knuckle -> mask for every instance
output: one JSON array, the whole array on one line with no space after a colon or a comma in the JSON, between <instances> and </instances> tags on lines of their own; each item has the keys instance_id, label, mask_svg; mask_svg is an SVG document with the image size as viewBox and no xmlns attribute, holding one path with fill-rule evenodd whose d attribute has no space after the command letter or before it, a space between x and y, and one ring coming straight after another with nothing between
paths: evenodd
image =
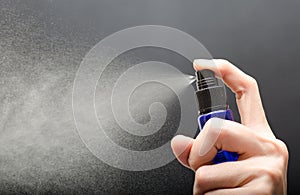
<instances>
[{"instance_id":1,"label":"knuckle","mask_svg":"<svg viewBox=\"0 0 300 195\"><path fill-rule=\"evenodd\" d=\"M275 141L273 140L268 140L265 145L266 154L276 154L278 153L280 148L275 139Z\"/></svg>"},{"instance_id":2,"label":"knuckle","mask_svg":"<svg viewBox=\"0 0 300 195\"><path fill-rule=\"evenodd\" d=\"M264 180L260 179L259 182L255 183L256 184L252 186L251 190L251 194L260 195L267 195L271 194L270 191L271 191L268 184L267 185L265 178Z\"/></svg>"},{"instance_id":3,"label":"knuckle","mask_svg":"<svg viewBox=\"0 0 300 195\"><path fill-rule=\"evenodd\" d=\"M258 88L258 84L255 78L251 77L252 76L247 75L246 83L246 87Z\"/></svg>"},{"instance_id":4,"label":"knuckle","mask_svg":"<svg viewBox=\"0 0 300 195\"><path fill-rule=\"evenodd\" d=\"M281 169L276 166L266 166L261 168L256 172L265 180L263 180L264 182L262 183L268 183L268 184L272 183L272 185L264 185L267 186L275 186L280 185L281 181L282 183L283 174Z\"/></svg>"},{"instance_id":5,"label":"knuckle","mask_svg":"<svg viewBox=\"0 0 300 195\"><path fill-rule=\"evenodd\" d=\"M198 168L195 173L195 183L197 186L201 188L201 186L205 186L208 181L208 177L207 176L209 175L208 170L206 166L201 166L203 167Z\"/></svg>"},{"instance_id":6,"label":"knuckle","mask_svg":"<svg viewBox=\"0 0 300 195\"><path fill-rule=\"evenodd\" d=\"M269 178L264 176L264 177L259 180L259 183L256 183L254 186L253 185L251 190L252 194L261 195L269 195L274 193L272 193L273 191L273 185L274 184L270 185L269 180Z\"/></svg>"},{"instance_id":7,"label":"knuckle","mask_svg":"<svg viewBox=\"0 0 300 195\"><path fill-rule=\"evenodd\" d=\"M283 157L284 160L287 161L289 157L289 154L288 149L285 143L282 141L278 139L274 139L276 140L268 140L266 143L266 147L265 147L267 155L268 154L272 154L278 156Z\"/></svg>"},{"instance_id":8,"label":"knuckle","mask_svg":"<svg viewBox=\"0 0 300 195\"><path fill-rule=\"evenodd\" d=\"M285 161L288 161L289 157L289 153L287 145L281 140L277 139L277 142L280 148L280 152L282 155Z\"/></svg>"},{"instance_id":9,"label":"knuckle","mask_svg":"<svg viewBox=\"0 0 300 195\"><path fill-rule=\"evenodd\" d=\"M274 169L270 170L266 170L265 172L265 175L267 179L269 182L273 182L276 186L280 184L282 176L281 170L279 169Z\"/></svg>"}]
</instances>

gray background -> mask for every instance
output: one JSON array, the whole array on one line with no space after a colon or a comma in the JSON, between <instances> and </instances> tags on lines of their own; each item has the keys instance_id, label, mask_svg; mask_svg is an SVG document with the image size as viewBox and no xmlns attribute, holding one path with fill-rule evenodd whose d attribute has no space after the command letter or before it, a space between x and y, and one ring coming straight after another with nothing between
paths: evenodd
<instances>
[{"instance_id":1,"label":"gray background","mask_svg":"<svg viewBox=\"0 0 300 195\"><path fill-rule=\"evenodd\" d=\"M300 122L298 118L300 89L298 78L300 71L299 65L300 33L299 17L300 1L255 0L251 1L183 0L154 0L150 1L130 0L110 1L92 0L0 0L0 114L0 193L7 193L119 193L123 194L134 193L160 194L171 193L185 194L191 193L193 182L193 173L179 165L177 161L158 169L145 172L131 172L118 170L103 163L91 154L80 140L73 121L71 103L71 90L75 74L84 55L97 43L106 36L119 30L136 25L155 24L170 26L180 29L192 35L202 42L215 58L227 58L258 80L265 109L272 128L278 137L286 142L290 151L289 174L289 194L296 194L300 192L297 182L300 178L299 164L300 160L298 154L300 145L298 128ZM231 94L228 99L238 121L233 95Z\"/></svg>"}]
</instances>

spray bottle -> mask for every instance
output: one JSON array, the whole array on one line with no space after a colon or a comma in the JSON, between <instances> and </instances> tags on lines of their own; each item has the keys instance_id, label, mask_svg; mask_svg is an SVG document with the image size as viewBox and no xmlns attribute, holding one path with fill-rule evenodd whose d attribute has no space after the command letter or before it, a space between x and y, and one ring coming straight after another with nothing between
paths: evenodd
<instances>
[{"instance_id":1,"label":"spray bottle","mask_svg":"<svg viewBox=\"0 0 300 195\"><path fill-rule=\"evenodd\" d=\"M205 69L206 70L198 71L196 73L196 83L197 89L195 93L198 104L199 112L198 122L200 131L202 130L206 122L211 118L215 117L224 119L229 120L233 120L233 115L227 103L225 90L223 86L218 85L218 81L213 71ZM236 161L239 157L236 152L231 152L220 150L216 155L213 160L214 164L231 161Z\"/></svg>"}]
</instances>

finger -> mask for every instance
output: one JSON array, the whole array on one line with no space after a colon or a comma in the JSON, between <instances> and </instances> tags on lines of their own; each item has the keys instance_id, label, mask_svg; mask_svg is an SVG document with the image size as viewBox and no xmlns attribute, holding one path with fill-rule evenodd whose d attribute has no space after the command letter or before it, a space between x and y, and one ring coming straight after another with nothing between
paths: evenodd
<instances>
[{"instance_id":1,"label":"finger","mask_svg":"<svg viewBox=\"0 0 300 195\"><path fill-rule=\"evenodd\" d=\"M189 165L187 160L190 152L190 150L193 144L194 139L181 135L176 135L171 141L171 147L173 151L174 154L180 163L189 168Z\"/></svg>"},{"instance_id":2,"label":"finger","mask_svg":"<svg viewBox=\"0 0 300 195\"><path fill-rule=\"evenodd\" d=\"M232 121L216 118L211 118L205 125L203 129L194 141L188 157L188 163L193 170L197 169L203 165L210 164L215 156L219 150L224 150L232 152L237 152L239 155L239 159L244 159L253 156L261 155L265 155L266 153L265 149L262 144L261 138L250 129L243 125Z\"/></svg>"},{"instance_id":3,"label":"finger","mask_svg":"<svg viewBox=\"0 0 300 195\"><path fill-rule=\"evenodd\" d=\"M236 188L218 189L212 190L203 194L208 195L229 195L227 194L234 195L238 195L242 194L244 195L263 194L274 194L274 190L271 185L268 185L269 183L265 181L267 179L262 177L257 179L249 181L250 182L242 186ZM196 191L195 190L194 194L201 194ZM281 194L279 191L277 194Z\"/></svg>"},{"instance_id":4,"label":"finger","mask_svg":"<svg viewBox=\"0 0 300 195\"><path fill-rule=\"evenodd\" d=\"M221 78L224 82L236 95L236 99L241 119L242 124L249 126L256 126L260 124L267 125L267 121L265 115L261 100L258 87L256 82L253 78L246 74L226 60L219 59L207 60L202 59L198 59L194 61L194 66L195 70L209 69L215 72L215 74Z\"/></svg>"},{"instance_id":5,"label":"finger","mask_svg":"<svg viewBox=\"0 0 300 195\"><path fill-rule=\"evenodd\" d=\"M250 195L257 194L252 192L254 191L251 191L251 187L246 186L246 187L231 188L227 189L219 189L208 192L203 195L242 195L240 194L245 195ZM201 194L199 193L193 193L196 194Z\"/></svg>"},{"instance_id":6,"label":"finger","mask_svg":"<svg viewBox=\"0 0 300 195\"><path fill-rule=\"evenodd\" d=\"M214 165L209 165L203 166L198 169L195 174L194 188L194 192L196 192L200 194L217 189L232 188L242 186L248 183L252 177L253 172L248 170L246 162L237 161L235 162L230 162L222 163Z\"/></svg>"}]
</instances>

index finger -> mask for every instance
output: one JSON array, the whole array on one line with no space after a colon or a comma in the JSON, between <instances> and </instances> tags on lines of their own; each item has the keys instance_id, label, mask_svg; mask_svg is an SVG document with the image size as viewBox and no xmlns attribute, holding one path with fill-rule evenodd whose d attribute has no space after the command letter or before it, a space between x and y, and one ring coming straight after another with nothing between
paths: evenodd
<instances>
[{"instance_id":1,"label":"index finger","mask_svg":"<svg viewBox=\"0 0 300 195\"><path fill-rule=\"evenodd\" d=\"M209 69L215 72L216 76L220 77L224 82L236 95L236 100L240 115L242 124L250 127L259 125L263 124L268 126L261 100L257 83L255 79L250 76L246 74L231 63L226 60L220 59L214 59L210 60L202 59L196 59L193 64L195 70Z\"/></svg>"}]
</instances>

